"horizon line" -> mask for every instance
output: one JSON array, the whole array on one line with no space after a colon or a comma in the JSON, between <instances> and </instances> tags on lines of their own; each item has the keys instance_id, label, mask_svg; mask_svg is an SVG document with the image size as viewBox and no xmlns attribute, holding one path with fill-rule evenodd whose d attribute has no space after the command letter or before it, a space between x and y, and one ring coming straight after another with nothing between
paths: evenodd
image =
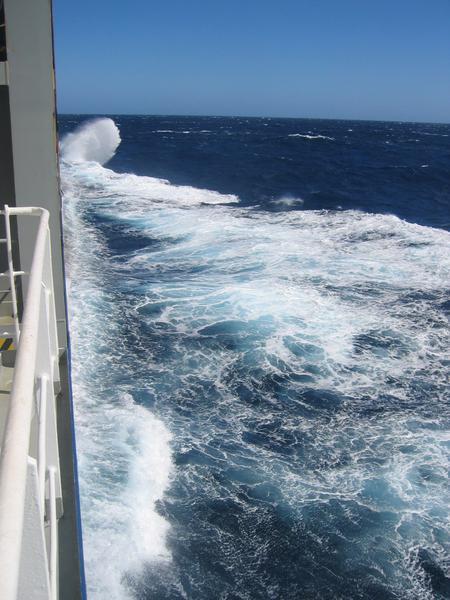
<instances>
[{"instance_id":1,"label":"horizon line","mask_svg":"<svg viewBox=\"0 0 450 600\"><path fill-rule=\"evenodd\" d=\"M356 118L310 117L294 117L239 115L199 114L160 113L123 112L125 113L113 112L65 112L57 111L57 116L104 116L108 117L117 116L135 116L158 117L208 118L227 119L225 118L236 119L285 120L306 120L329 121L371 122L376 123L420 124L429 125L450 125L450 122L436 121L430 121L408 120Z\"/></svg>"}]
</instances>

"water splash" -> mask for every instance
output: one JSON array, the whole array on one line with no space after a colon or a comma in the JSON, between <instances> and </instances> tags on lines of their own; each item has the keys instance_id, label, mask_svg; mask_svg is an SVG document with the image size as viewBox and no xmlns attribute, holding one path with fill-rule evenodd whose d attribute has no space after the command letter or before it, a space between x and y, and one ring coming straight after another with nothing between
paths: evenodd
<instances>
[{"instance_id":1,"label":"water splash","mask_svg":"<svg viewBox=\"0 0 450 600\"><path fill-rule=\"evenodd\" d=\"M69 162L84 162L91 161L96 162L102 165L109 161L114 155L117 148L121 142L120 133L118 128L112 119L108 118L102 118L89 121L81 125L72 133L67 134L61 142L60 147L62 159Z\"/></svg>"}]
</instances>

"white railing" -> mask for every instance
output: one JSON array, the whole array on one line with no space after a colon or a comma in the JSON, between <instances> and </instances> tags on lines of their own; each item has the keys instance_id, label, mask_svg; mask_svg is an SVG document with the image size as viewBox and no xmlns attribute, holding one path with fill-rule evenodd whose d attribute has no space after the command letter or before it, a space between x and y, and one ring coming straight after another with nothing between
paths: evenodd
<instances>
[{"instance_id":1,"label":"white railing","mask_svg":"<svg viewBox=\"0 0 450 600\"><path fill-rule=\"evenodd\" d=\"M48 211L41 208L23 207L11 208L4 206L5 223L8 270L4 275L9 277L12 309L13 335L17 349L12 384L0 458L0 599L5 600L37 600L45 599L56 600L58 596L58 543L57 520L62 515L62 499L57 434L55 392L59 385L58 347L52 274ZM24 218L39 218L31 266L22 265L26 271L16 271L14 267L10 221L11 217ZM27 289L22 318L20 319L16 288L17 277L22 277L22 289Z\"/></svg>"}]
</instances>

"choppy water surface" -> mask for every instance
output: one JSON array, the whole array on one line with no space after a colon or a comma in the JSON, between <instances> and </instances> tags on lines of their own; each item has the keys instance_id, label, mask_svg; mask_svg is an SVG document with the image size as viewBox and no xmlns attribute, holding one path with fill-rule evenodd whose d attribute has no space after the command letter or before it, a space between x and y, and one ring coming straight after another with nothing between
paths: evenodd
<instances>
[{"instance_id":1,"label":"choppy water surface","mask_svg":"<svg viewBox=\"0 0 450 600\"><path fill-rule=\"evenodd\" d=\"M63 140L62 170L78 446L89 598L231 599L287 598L429 599L450 597L449 381L450 169L450 126L319 121L116 117L123 141L107 167L120 139L113 121L94 122L75 130L84 117L63 117L62 132L76 132Z\"/></svg>"}]
</instances>

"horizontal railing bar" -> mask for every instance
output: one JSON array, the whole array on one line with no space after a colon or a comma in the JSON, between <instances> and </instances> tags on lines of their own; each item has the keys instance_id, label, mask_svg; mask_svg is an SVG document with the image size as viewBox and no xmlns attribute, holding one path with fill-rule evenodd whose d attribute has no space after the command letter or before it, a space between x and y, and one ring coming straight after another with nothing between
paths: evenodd
<instances>
[{"instance_id":1,"label":"horizontal railing bar","mask_svg":"<svg viewBox=\"0 0 450 600\"><path fill-rule=\"evenodd\" d=\"M12 216L19 216L23 215L34 216L42 216L42 212L49 212L44 209L40 207L32 207L34 206L27 207L17 206L15 207L10 207L6 210L0 211L0 214L4 215L8 213Z\"/></svg>"},{"instance_id":2,"label":"horizontal railing bar","mask_svg":"<svg viewBox=\"0 0 450 600\"><path fill-rule=\"evenodd\" d=\"M13 276L18 276L27 275L28 273L24 271L13 271ZM1 274L0 272L0 277L10 277L10 273L8 272L2 272Z\"/></svg>"}]
</instances>

